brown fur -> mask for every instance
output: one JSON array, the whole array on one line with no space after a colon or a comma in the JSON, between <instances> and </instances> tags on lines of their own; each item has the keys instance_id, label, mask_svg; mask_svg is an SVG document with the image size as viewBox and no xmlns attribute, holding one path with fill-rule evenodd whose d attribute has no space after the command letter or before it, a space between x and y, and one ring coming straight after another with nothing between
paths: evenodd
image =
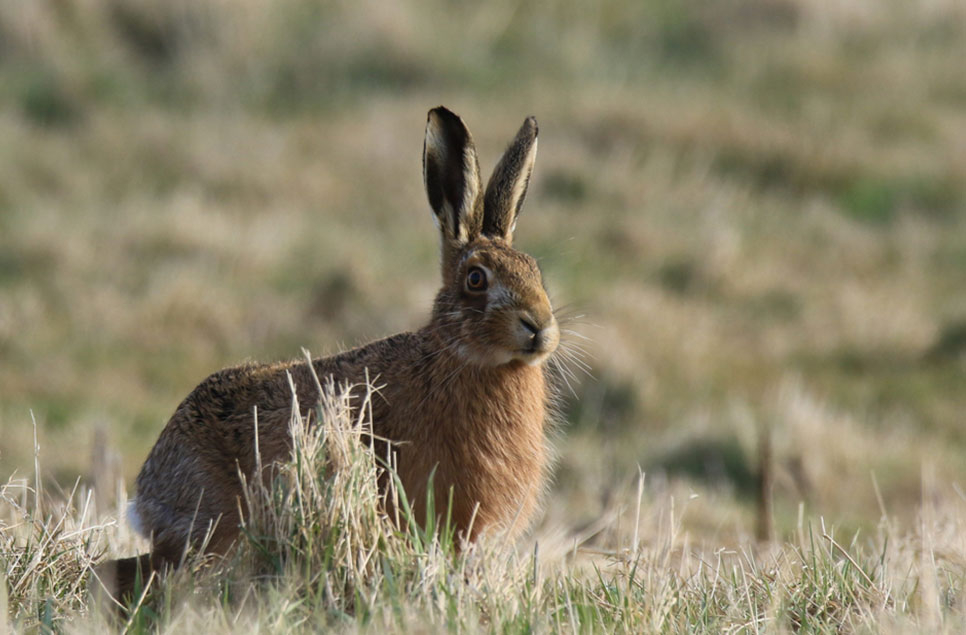
<instances>
[{"instance_id":1,"label":"brown fur","mask_svg":"<svg viewBox=\"0 0 966 635\"><path fill-rule=\"evenodd\" d=\"M372 402L373 435L391 440L399 477L418 518L423 518L428 476L434 471L435 501L445 503L452 487L455 528L472 540L483 531L499 528L514 536L529 525L544 484L548 462L545 428L548 420L549 389L542 362L557 346L559 332L535 261L509 246L535 156L537 128L534 118L527 119L495 170L483 195L472 138L459 117L442 107L429 112L424 157L426 189L441 232L443 286L437 294L430 323L418 331L396 335L332 357L312 360L315 374L346 384L364 384L368 375L384 386ZM111 562L115 595L130 591L136 572L177 565L187 546L199 547L212 528L206 551L224 553L238 536L240 487L239 471L250 478L256 467L253 410L258 410L258 445L264 465L289 458L290 374L302 407L312 407L320 397L312 371L304 361L269 364L249 364L223 370L208 377L179 405L148 457L137 479L136 512L152 541L151 556ZM487 272L488 289L482 293L469 288L468 272L477 267Z\"/></svg>"}]
</instances>

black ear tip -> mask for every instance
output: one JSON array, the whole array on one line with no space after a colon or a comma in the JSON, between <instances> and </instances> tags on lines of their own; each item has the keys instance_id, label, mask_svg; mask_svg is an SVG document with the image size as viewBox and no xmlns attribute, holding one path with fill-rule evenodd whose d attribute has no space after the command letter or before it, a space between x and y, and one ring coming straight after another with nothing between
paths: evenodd
<instances>
[{"instance_id":1,"label":"black ear tip","mask_svg":"<svg viewBox=\"0 0 966 635\"><path fill-rule=\"evenodd\" d=\"M531 115L526 118L523 125L523 131L527 134L535 138L538 134L539 130L536 118Z\"/></svg>"},{"instance_id":2,"label":"black ear tip","mask_svg":"<svg viewBox=\"0 0 966 635\"><path fill-rule=\"evenodd\" d=\"M464 146L472 143L468 129L460 117L445 107L440 106L430 110L428 114L427 127L427 132L432 131L447 140L448 145Z\"/></svg>"},{"instance_id":3,"label":"black ear tip","mask_svg":"<svg viewBox=\"0 0 966 635\"><path fill-rule=\"evenodd\" d=\"M461 122L460 117L444 106L441 105L428 111L427 119L430 120L435 117L443 121L454 122Z\"/></svg>"}]
</instances>

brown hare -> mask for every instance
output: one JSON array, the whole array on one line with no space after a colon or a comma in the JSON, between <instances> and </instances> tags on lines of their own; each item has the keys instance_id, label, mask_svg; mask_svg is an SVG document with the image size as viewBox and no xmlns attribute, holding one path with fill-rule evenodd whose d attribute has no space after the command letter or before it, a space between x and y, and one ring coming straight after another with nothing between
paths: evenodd
<instances>
[{"instance_id":1,"label":"brown hare","mask_svg":"<svg viewBox=\"0 0 966 635\"><path fill-rule=\"evenodd\" d=\"M382 389L372 403L373 436L391 441L400 482L420 519L430 473L437 502L448 500L452 488L452 518L457 529L471 541L482 531L498 529L513 535L527 527L544 486L548 462L546 432L551 391L544 363L559 345L559 329L535 259L512 248L512 236L527 190L537 148L536 119L527 117L483 191L473 140L462 119L442 106L429 111L423 153L424 184L441 238L442 286L436 296L429 323L418 331L399 334L343 353L311 361L316 376L343 384L364 384L367 377L377 377ZM206 533L213 527L205 550L223 554L239 534L240 473L251 478L256 466L253 409L258 411L258 446L264 465L289 457L292 396L288 375L305 407L316 404L320 395L307 361L247 365L222 370L208 377L180 404L151 451L137 479L137 493L128 513L136 529L151 539L151 554L110 563L107 583L117 595L131 590L136 573L177 565L187 547L200 548Z\"/></svg>"}]
</instances>

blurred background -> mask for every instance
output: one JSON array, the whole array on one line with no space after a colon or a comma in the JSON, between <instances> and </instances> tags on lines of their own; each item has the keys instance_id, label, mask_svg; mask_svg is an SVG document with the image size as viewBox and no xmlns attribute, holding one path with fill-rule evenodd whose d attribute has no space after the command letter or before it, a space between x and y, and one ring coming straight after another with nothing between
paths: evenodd
<instances>
[{"instance_id":1,"label":"blurred background","mask_svg":"<svg viewBox=\"0 0 966 635\"><path fill-rule=\"evenodd\" d=\"M443 103L462 115L475 135L485 175L526 115L537 115L541 129L539 157L515 244L539 258L555 302L574 315L591 374L581 373L566 397L555 480L541 529L585 536L608 511L633 504L639 468L645 472L645 504L674 497L692 536L722 545L754 533L761 513L755 499L763 464L773 495L772 517L779 537L795 529L800 514L824 518L847 531L874 527L884 515L911 520L921 500L924 471L956 493L966 471L966 5L956 0L629 0L520 2L247 0L0 0L0 477L29 474L34 462L34 418L45 472L67 488L79 477L110 493L118 475L131 487L138 468L176 404L210 372L241 362L326 354L425 323L438 282L437 239L423 191L420 160L426 110Z\"/></svg>"}]
</instances>

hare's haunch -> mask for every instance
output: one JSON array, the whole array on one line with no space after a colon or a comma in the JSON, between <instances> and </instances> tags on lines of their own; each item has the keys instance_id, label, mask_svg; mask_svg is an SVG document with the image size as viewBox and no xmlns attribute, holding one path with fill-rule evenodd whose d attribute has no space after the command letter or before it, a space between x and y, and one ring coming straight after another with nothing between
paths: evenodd
<instances>
[{"instance_id":1,"label":"hare's haunch","mask_svg":"<svg viewBox=\"0 0 966 635\"><path fill-rule=\"evenodd\" d=\"M253 410L258 410L258 445L263 464L287 459L290 451L291 377L299 397L308 406L320 397L313 374L344 384L364 385L367 377L379 377L381 398L371 400L373 435L390 441L401 482L410 501L424 502L428 478L432 473L436 501L446 501L452 488L452 518L457 529L472 539L481 531L500 529L515 534L528 525L543 487L548 458L545 434L550 393L543 363L559 344L559 330L535 259L512 248L512 236L527 188L537 149L537 126L534 118L527 118L483 189L472 136L460 118L442 106L429 111L423 153L425 187L441 238L442 285L436 296L429 324L418 331L396 335L332 357L287 363L245 365L223 370L207 378L180 404L151 451L137 479L137 496L129 511L137 529L151 539L152 554L115 562L116 592L128 591L136 569L176 565L188 545L199 547L210 525L216 527L205 549L223 553L238 535L241 473L251 477L256 467ZM416 518L423 518L426 511L416 508Z\"/></svg>"}]
</instances>

